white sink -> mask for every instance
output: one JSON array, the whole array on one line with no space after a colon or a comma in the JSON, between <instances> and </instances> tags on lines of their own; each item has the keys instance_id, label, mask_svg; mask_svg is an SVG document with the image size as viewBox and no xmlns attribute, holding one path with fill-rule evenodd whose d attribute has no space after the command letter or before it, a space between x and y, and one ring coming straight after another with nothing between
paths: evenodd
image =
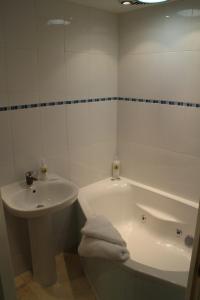
<instances>
[{"instance_id":1,"label":"white sink","mask_svg":"<svg viewBox=\"0 0 200 300\"><path fill-rule=\"evenodd\" d=\"M34 279L44 286L49 286L55 283L57 278L56 271L54 244L54 238L51 227L51 215L56 211L71 205L78 197L78 188L75 184L51 173L45 181L37 181L30 187L27 186L25 182L19 182L11 184L1 188L1 197L7 209L15 216L23 218L27 218L28 222L30 242L32 258L32 263Z\"/></svg>"},{"instance_id":2,"label":"white sink","mask_svg":"<svg viewBox=\"0 0 200 300\"><path fill-rule=\"evenodd\" d=\"M78 187L71 182L64 179L56 175L49 175L48 179L44 181L35 181L32 187L27 187L26 182L19 182L2 187L1 192L1 197L9 211L16 216L24 218L32 218L39 217L48 213L51 213L66 207L70 205L77 199L78 193Z\"/></svg>"}]
</instances>

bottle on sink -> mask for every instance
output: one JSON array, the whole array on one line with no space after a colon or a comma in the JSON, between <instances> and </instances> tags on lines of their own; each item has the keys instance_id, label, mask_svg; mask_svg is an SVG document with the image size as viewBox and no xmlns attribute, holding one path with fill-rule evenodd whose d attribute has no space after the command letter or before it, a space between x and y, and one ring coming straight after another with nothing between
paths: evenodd
<instances>
[{"instance_id":1,"label":"bottle on sink","mask_svg":"<svg viewBox=\"0 0 200 300\"><path fill-rule=\"evenodd\" d=\"M47 174L48 168L47 170L47 165L44 159L41 161L40 171L39 178L39 179L43 181L47 179Z\"/></svg>"}]
</instances>

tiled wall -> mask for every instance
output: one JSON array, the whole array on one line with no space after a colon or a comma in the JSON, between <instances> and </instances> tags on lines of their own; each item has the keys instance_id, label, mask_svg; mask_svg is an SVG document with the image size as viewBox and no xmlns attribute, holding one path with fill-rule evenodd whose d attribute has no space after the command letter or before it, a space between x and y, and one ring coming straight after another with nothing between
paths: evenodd
<instances>
[{"instance_id":1,"label":"tiled wall","mask_svg":"<svg viewBox=\"0 0 200 300\"><path fill-rule=\"evenodd\" d=\"M184 0L169 4L143 9L120 16L120 51L119 74L119 95L123 97L129 97L146 99L171 100L200 103L200 87L199 83L200 73L200 4L198 0ZM135 102L120 101L118 111L118 129L118 139L119 153L122 163L122 171L123 175L172 193L198 201L200 196L200 187L199 183L200 173L200 138L199 134L200 122L200 109L187 107Z\"/></svg>"},{"instance_id":2,"label":"tiled wall","mask_svg":"<svg viewBox=\"0 0 200 300\"><path fill-rule=\"evenodd\" d=\"M0 107L8 107L23 104L42 103L53 101L117 96L118 29L118 19L116 15L102 11L68 3L66 0L0 0ZM93 103L73 104L4 111L0 111L0 186L24 178L25 171L38 169L41 159L45 158L50 172L54 172L72 180L82 186L110 175L112 161L116 151L117 104L115 100ZM8 229L13 258L16 274L30 266L30 255L26 222L7 215ZM54 215L53 226L57 250L64 249L68 250L74 246L74 239L71 233L76 231L69 220L75 220L73 208ZM65 24L48 26L48 21L57 19L64 20Z\"/></svg>"}]
</instances>

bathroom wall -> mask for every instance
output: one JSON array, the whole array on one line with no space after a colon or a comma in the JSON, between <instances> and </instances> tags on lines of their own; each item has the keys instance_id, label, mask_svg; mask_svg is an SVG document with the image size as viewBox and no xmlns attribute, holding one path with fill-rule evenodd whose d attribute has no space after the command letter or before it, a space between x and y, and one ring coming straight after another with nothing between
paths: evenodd
<instances>
[{"instance_id":1,"label":"bathroom wall","mask_svg":"<svg viewBox=\"0 0 200 300\"><path fill-rule=\"evenodd\" d=\"M110 175L112 161L116 151L116 136L117 104L115 100L111 101L94 102L94 98L117 97L118 28L118 19L116 15L102 11L72 4L65 0L0 0L0 111L0 138L1 142L0 153L0 186L24 178L25 171L38 169L42 158L46 159L49 170L72 180L80 186L88 184ZM16 274L31 267L27 222L13 217L8 212L6 216L13 261ZM53 219L53 232L55 237L56 251L73 249L76 242L76 229L73 221L76 217L75 206L56 214ZM85 103L73 104L67 104L54 105L57 101L75 100L86 100Z\"/></svg>"},{"instance_id":2,"label":"bathroom wall","mask_svg":"<svg viewBox=\"0 0 200 300\"><path fill-rule=\"evenodd\" d=\"M119 156L122 162L122 174L137 181L144 183L174 194L198 201L200 193L199 177L200 171L200 138L199 134L200 122L200 107L190 107L191 103L200 104L200 87L199 83L200 73L200 4L198 0L184 0L169 4L151 7L120 15L120 44L119 79L119 96L144 99L139 101L120 101L118 109L118 148ZM160 100L170 100L170 103L161 102L157 104L149 103L145 99ZM185 106L180 102L178 106L176 101L185 102Z\"/></svg>"}]
</instances>

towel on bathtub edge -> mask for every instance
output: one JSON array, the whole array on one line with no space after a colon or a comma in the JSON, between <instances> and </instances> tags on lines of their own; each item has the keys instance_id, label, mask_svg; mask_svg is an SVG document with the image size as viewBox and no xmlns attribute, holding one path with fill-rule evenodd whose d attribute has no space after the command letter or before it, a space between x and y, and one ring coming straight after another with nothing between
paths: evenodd
<instances>
[{"instance_id":1,"label":"towel on bathtub edge","mask_svg":"<svg viewBox=\"0 0 200 300\"><path fill-rule=\"evenodd\" d=\"M78 250L79 255L84 257L103 258L116 261L121 261L123 262L129 259L129 252L125 246L122 246L104 241L105 240L100 240L85 236L83 236L80 244Z\"/></svg>"},{"instance_id":2,"label":"towel on bathtub edge","mask_svg":"<svg viewBox=\"0 0 200 300\"><path fill-rule=\"evenodd\" d=\"M99 240L103 240L103 241L111 243L124 247L126 247L126 242L125 242L120 234L115 227L114 228L112 224L106 217L99 215L93 215L92 217L88 218L88 219L84 227L82 228L81 233L86 236L92 238Z\"/></svg>"}]
</instances>

